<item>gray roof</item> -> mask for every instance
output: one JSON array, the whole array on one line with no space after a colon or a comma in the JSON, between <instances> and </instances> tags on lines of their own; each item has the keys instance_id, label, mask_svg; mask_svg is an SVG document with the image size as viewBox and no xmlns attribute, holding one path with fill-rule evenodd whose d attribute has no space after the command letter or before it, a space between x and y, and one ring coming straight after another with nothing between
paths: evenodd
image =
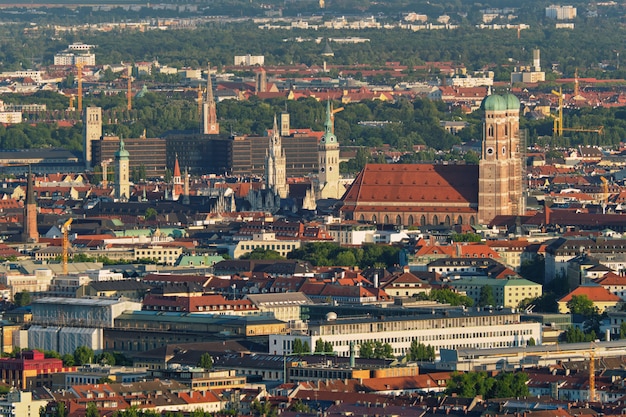
<instances>
[{"instance_id":1,"label":"gray roof","mask_svg":"<svg viewBox=\"0 0 626 417\"><path fill-rule=\"evenodd\" d=\"M257 306L270 307L293 305L298 305L313 304L312 300L303 293L299 292L289 292L285 293L278 293L256 294L249 294L245 297Z\"/></svg>"},{"instance_id":2,"label":"gray roof","mask_svg":"<svg viewBox=\"0 0 626 417\"><path fill-rule=\"evenodd\" d=\"M118 291L141 290L148 290L152 288L152 286L144 282L135 280L113 280L109 281L93 281L87 285L96 291Z\"/></svg>"}]
</instances>

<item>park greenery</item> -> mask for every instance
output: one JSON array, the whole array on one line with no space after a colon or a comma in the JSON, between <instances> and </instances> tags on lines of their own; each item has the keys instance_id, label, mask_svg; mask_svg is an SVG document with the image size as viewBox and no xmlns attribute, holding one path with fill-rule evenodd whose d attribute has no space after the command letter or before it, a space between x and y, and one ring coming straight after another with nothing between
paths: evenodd
<instances>
[{"instance_id":1,"label":"park greenery","mask_svg":"<svg viewBox=\"0 0 626 417\"><path fill-rule=\"evenodd\" d=\"M366 359L390 359L394 357L393 349L389 343L384 343L380 341L364 341L359 347L359 357Z\"/></svg>"},{"instance_id":2,"label":"park greenery","mask_svg":"<svg viewBox=\"0 0 626 417\"><path fill-rule=\"evenodd\" d=\"M400 248L394 246L370 244L365 244L358 248L352 247L343 247L335 243L325 242L320 243L307 243L300 248L293 251L288 254L288 259L297 259L310 262L313 266L357 266L364 268L375 266L389 267L398 264Z\"/></svg>"},{"instance_id":3,"label":"park greenery","mask_svg":"<svg viewBox=\"0 0 626 417\"><path fill-rule=\"evenodd\" d=\"M411 343L407 357L408 361L431 361L431 362L435 360L435 350L433 346L427 345L417 341L415 338Z\"/></svg>"},{"instance_id":4,"label":"park greenery","mask_svg":"<svg viewBox=\"0 0 626 417\"><path fill-rule=\"evenodd\" d=\"M331 342L330 341L324 342L321 338L316 341L314 352L314 353L319 354L332 354L334 353L334 349Z\"/></svg>"},{"instance_id":5,"label":"park greenery","mask_svg":"<svg viewBox=\"0 0 626 417\"><path fill-rule=\"evenodd\" d=\"M474 305L473 299L465 295L456 292L448 288L443 288L439 289L435 288L428 293L422 292L415 297L420 300L427 300L436 301L440 303L444 303L449 304L452 306L461 306L470 307Z\"/></svg>"},{"instance_id":6,"label":"park greenery","mask_svg":"<svg viewBox=\"0 0 626 417\"><path fill-rule=\"evenodd\" d=\"M456 394L461 397L470 398L480 395L485 399L496 398L511 398L528 396L529 392L527 384L528 376L525 372L502 372L493 377L489 376L485 371L480 372L454 373L447 384L446 391L448 395Z\"/></svg>"}]
</instances>

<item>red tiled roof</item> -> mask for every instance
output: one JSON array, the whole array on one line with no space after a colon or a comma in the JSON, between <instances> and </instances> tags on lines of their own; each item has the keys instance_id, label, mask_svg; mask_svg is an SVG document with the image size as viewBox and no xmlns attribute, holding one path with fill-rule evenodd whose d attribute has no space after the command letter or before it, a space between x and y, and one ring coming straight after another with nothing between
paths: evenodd
<instances>
[{"instance_id":1,"label":"red tiled roof","mask_svg":"<svg viewBox=\"0 0 626 417\"><path fill-rule=\"evenodd\" d=\"M591 301L596 302L617 302L621 301L620 297L612 293L605 288L601 286L590 286L584 285L578 287L568 294L559 300L559 302L567 302L571 300L573 296L580 296L584 295L588 297Z\"/></svg>"},{"instance_id":2,"label":"red tiled roof","mask_svg":"<svg viewBox=\"0 0 626 417\"><path fill-rule=\"evenodd\" d=\"M344 196L344 204L356 205L360 208L374 206L380 206L388 210L394 207L389 204L402 203L415 207L423 203L434 203L448 206L457 204L461 207L469 208L468 204L476 205L478 201L478 165L441 165L419 164L368 164L359 174Z\"/></svg>"}]
</instances>

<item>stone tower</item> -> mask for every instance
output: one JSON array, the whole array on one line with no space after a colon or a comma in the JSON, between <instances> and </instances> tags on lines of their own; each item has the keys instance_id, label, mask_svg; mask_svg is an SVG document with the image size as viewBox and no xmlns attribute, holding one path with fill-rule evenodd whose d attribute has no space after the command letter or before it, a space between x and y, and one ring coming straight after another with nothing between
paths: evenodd
<instances>
[{"instance_id":1,"label":"stone tower","mask_svg":"<svg viewBox=\"0 0 626 417\"><path fill-rule=\"evenodd\" d=\"M327 104L325 127L325 132L321 138L318 148L318 199L340 199L345 191L344 186L340 183L339 166L339 145L334 134L334 126L332 118L332 109L331 111L330 100Z\"/></svg>"},{"instance_id":2,"label":"stone tower","mask_svg":"<svg viewBox=\"0 0 626 417\"><path fill-rule=\"evenodd\" d=\"M219 134L219 123L217 123L216 106L213 94L213 90L210 66L209 63L207 74L207 86L206 95L203 104L203 133L207 135L215 135Z\"/></svg>"},{"instance_id":3,"label":"stone tower","mask_svg":"<svg viewBox=\"0 0 626 417\"><path fill-rule=\"evenodd\" d=\"M102 136L102 109L99 107L86 107L84 114L84 133L83 142L84 156L83 154L86 169L91 169L92 151L92 142L99 140Z\"/></svg>"},{"instance_id":4,"label":"stone tower","mask_svg":"<svg viewBox=\"0 0 626 417\"><path fill-rule=\"evenodd\" d=\"M120 138L120 143L118 151L115 154L116 171L115 188L115 195L118 200L127 202L130 197L129 163L129 152L125 150L123 138Z\"/></svg>"},{"instance_id":5,"label":"stone tower","mask_svg":"<svg viewBox=\"0 0 626 417\"><path fill-rule=\"evenodd\" d=\"M34 176L29 167L29 171L27 177L27 187L26 198L24 208L24 225L23 236L25 241L30 242L38 242L39 236L37 225L37 205L34 193L34 187L35 185Z\"/></svg>"},{"instance_id":6,"label":"stone tower","mask_svg":"<svg viewBox=\"0 0 626 417\"><path fill-rule=\"evenodd\" d=\"M482 152L481 159L479 164L478 219L479 223L486 224L499 215L523 215L525 211L522 188L522 173L523 163L521 155L519 125L520 102L513 94L505 94L504 96L492 95L484 99L481 106L484 110Z\"/></svg>"},{"instance_id":7,"label":"stone tower","mask_svg":"<svg viewBox=\"0 0 626 417\"><path fill-rule=\"evenodd\" d=\"M280 133L278 126L276 115L275 114L272 135L270 136L268 150L266 154L266 163L265 167L266 183L267 189L271 190L282 198L286 198L288 194L288 188L286 178L286 157L282 145Z\"/></svg>"}]
</instances>

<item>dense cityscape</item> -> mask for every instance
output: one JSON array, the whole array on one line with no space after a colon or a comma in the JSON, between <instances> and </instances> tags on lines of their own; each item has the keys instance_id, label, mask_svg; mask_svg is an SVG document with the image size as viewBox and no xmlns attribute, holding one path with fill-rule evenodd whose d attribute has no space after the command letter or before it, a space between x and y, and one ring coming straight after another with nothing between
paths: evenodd
<instances>
[{"instance_id":1,"label":"dense cityscape","mask_svg":"<svg viewBox=\"0 0 626 417\"><path fill-rule=\"evenodd\" d=\"M0 417L406 416L545 417L623 415L626 411L626 74L620 62L626 12L622 3L465 2L317 0L246 2L235 0L139 2L122 0L108 3L61 1L37 4L0 3Z\"/></svg>"}]
</instances>

